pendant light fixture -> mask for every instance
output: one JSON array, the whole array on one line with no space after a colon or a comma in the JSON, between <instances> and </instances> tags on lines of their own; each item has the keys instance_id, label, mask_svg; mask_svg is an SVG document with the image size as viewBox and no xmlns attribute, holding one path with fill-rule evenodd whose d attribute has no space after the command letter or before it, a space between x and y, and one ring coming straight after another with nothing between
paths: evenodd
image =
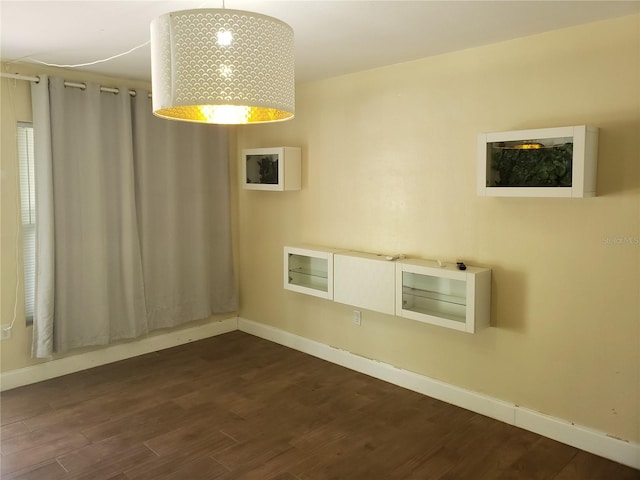
<instances>
[{"instance_id":1,"label":"pendant light fixture","mask_svg":"<svg viewBox=\"0 0 640 480\"><path fill-rule=\"evenodd\" d=\"M289 25L275 18L250 12L222 8L177 11L160 16L151 23L151 48L153 113L160 117L177 120L221 124L238 124L282 121L293 118L295 108L293 31Z\"/></svg>"}]
</instances>

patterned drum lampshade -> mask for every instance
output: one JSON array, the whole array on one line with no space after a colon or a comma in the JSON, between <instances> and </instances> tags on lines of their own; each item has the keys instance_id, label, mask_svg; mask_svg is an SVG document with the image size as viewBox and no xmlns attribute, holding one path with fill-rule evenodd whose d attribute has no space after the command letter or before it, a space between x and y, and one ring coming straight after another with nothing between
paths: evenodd
<instances>
[{"instance_id":1,"label":"patterned drum lampshade","mask_svg":"<svg viewBox=\"0 0 640 480\"><path fill-rule=\"evenodd\" d=\"M151 23L151 49L153 114L169 119L216 124L237 124L281 121L293 118L295 110L295 91L293 31L289 25L275 18L245 11L224 9L200 9L173 12L160 16Z\"/></svg>"}]
</instances>

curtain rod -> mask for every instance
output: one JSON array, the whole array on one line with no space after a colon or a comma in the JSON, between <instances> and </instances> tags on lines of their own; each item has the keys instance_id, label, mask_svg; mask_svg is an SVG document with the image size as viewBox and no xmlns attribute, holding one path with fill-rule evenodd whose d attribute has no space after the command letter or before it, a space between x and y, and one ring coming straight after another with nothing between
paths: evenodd
<instances>
[{"instance_id":1,"label":"curtain rod","mask_svg":"<svg viewBox=\"0 0 640 480\"><path fill-rule=\"evenodd\" d=\"M35 76L30 76L19 74L14 74L10 73L0 72L0 77L33 82L39 83L41 77ZM82 83L64 81L64 86L68 87L79 88L84 90L86 88L86 84ZM105 87L101 86L100 89L101 92L105 92L117 94L121 91L117 88ZM129 90L128 92L130 96L135 97L137 94L134 90ZM149 93L149 97L151 97L151 93Z\"/></svg>"}]
</instances>

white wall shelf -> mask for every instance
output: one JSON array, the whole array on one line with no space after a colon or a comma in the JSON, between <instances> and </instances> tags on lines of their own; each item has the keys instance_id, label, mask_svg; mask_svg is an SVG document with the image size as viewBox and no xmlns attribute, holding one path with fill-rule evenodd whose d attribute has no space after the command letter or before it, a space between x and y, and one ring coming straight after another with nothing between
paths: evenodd
<instances>
[{"instance_id":1,"label":"white wall shelf","mask_svg":"<svg viewBox=\"0 0 640 480\"><path fill-rule=\"evenodd\" d=\"M541 197L590 197L596 195L597 151L598 147L598 128L584 125L563 127L488 133L483 133L478 136L478 179L477 191L480 196Z\"/></svg>"},{"instance_id":2,"label":"white wall shelf","mask_svg":"<svg viewBox=\"0 0 640 480\"><path fill-rule=\"evenodd\" d=\"M395 260L395 257L321 247L288 247L284 248L284 288L290 290L331 300L353 306L470 333L474 333L490 325L491 269L467 266L465 270L459 270L455 264L440 266L437 262L420 259Z\"/></svg>"},{"instance_id":3,"label":"white wall shelf","mask_svg":"<svg viewBox=\"0 0 640 480\"><path fill-rule=\"evenodd\" d=\"M284 246L284 289L332 300L334 292L333 271L334 265L333 256L336 249L309 246L300 247Z\"/></svg>"},{"instance_id":4,"label":"white wall shelf","mask_svg":"<svg viewBox=\"0 0 640 480\"><path fill-rule=\"evenodd\" d=\"M456 265L446 265L441 268L437 262L417 259L401 260L396 263L396 315L414 320L472 333L489 326L490 318L491 270L467 266L466 270L458 270Z\"/></svg>"},{"instance_id":5,"label":"white wall shelf","mask_svg":"<svg viewBox=\"0 0 640 480\"><path fill-rule=\"evenodd\" d=\"M243 149L241 156L241 164L244 189L257 190L284 191L289 190L301 190L301 149L297 147L274 147L272 148Z\"/></svg>"}]
</instances>

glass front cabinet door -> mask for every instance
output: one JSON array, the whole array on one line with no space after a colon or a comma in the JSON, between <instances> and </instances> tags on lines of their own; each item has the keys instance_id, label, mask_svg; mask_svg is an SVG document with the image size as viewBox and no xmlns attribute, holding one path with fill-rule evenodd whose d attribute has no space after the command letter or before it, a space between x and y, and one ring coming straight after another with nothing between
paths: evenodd
<instances>
[{"instance_id":1,"label":"glass front cabinet door","mask_svg":"<svg viewBox=\"0 0 640 480\"><path fill-rule=\"evenodd\" d=\"M488 133L480 134L478 138L478 196L559 197L588 197L596 195L596 182L598 131L596 127L582 125L554 128Z\"/></svg>"},{"instance_id":2,"label":"glass front cabinet door","mask_svg":"<svg viewBox=\"0 0 640 480\"><path fill-rule=\"evenodd\" d=\"M297 147L275 147L273 148L266 148L246 149L242 151L241 162L244 189L281 191L290 190L301 190L301 149Z\"/></svg>"},{"instance_id":3,"label":"glass front cabinet door","mask_svg":"<svg viewBox=\"0 0 640 480\"><path fill-rule=\"evenodd\" d=\"M458 270L454 264L441 267L434 261L413 259L397 261L396 266L396 315L414 320L472 333L489 326L490 322L491 270L469 266L464 270Z\"/></svg>"},{"instance_id":4,"label":"glass front cabinet door","mask_svg":"<svg viewBox=\"0 0 640 480\"><path fill-rule=\"evenodd\" d=\"M284 246L284 289L333 300L333 249L318 247L298 247Z\"/></svg>"}]
</instances>

